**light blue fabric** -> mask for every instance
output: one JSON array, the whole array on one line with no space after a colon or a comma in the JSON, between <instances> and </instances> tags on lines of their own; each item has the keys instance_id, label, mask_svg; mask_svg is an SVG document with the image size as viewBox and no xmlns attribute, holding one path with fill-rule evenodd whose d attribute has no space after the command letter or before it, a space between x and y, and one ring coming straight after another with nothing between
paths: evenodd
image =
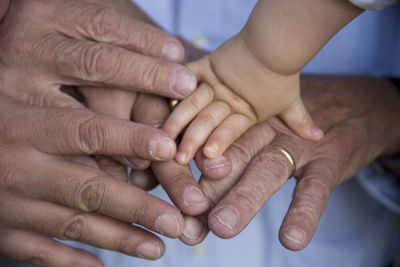
<instances>
[{"instance_id":1,"label":"light blue fabric","mask_svg":"<svg viewBox=\"0 0 400 267\"><path fill-rule=\"evenodd\" d=\"M278 233L280 225L289 205L295 181L290 179L277 194L272 197L246 229L235 238L228 240L221 240L210 234L203 244L197 247L188 247L175 240L164 239L167 250L165 255L160 261L152 262L128 257L117 253L87 248L100 256L107 266L174 267L188 266L231 267L286 267L290 266L301 267L319 266L328 267L375 267L387 265L400 245L400 217L393 212L400 207L399 198L400 193L393 188L387 187L387 183L377 183L371 170L366 170L359 179L352 179L336 188L332 194L312 242L306 249L300 252L291 252L283 248L278 241ZM366 12L343 30L329 43L305 69L306 72L323 73L338 73L376 75L400 75L400 5L378 12ZM256 0L137 0L136 2L163 27L174 34L179 34L190 40L194 40L207 49L212 50L241 29ZM153 194L167 198L162 190L158 188ZM391 210L384 207L390 203Z\"/></svg>"}]
</instances>

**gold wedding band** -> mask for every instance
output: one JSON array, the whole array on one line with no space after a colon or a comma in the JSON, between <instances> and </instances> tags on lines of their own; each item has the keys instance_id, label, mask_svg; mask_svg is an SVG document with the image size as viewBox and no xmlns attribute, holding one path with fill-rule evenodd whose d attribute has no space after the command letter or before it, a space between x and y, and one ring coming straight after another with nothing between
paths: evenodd
<instances>
[{"instance_id":1,"label":"gold wedding band","mask_svg":"<svg viewBox=\"0 0 400 267\"><path fill-rule=\"evenodd\" d=\"M169 107L171 111L178 105L180 101L176 99L169 99L169 102L168 100Z\"/></svg>"},{"instance_id":2,"label":"gold wedding band","mask_svg":"<svg viewBox=\"0 0 400 267\"><path fill-rule=\"evenodd\" d=\"M276 150L280 152L286 157L290 164L292 169L292 171L289 177L288 178L292 177L295 174L296 170L296 164L294 158L289 151L284 148L284 147L277 145L269 145L265 147L264 150L268 150L271 149Z\"/></svg>"}]
</instances>

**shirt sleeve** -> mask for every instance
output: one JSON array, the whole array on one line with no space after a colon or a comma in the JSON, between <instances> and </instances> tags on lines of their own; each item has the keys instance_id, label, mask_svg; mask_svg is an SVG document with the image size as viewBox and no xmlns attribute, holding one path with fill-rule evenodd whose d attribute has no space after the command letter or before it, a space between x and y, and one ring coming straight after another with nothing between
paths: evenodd
<instances>
[{"instance_id":1,"label":"shirt sleeve","mask_svg":"<svg viewBox=\"0 0 400 267\"><path fill-rule=\"evenodd\" d=\"M349 0L350 2L359 7L363 9L370 10L381 10L391 5L395 4L400 1L398 0Z\"/></svg>"},{"instance_id":2,"label":"shirt sleeve","mask_svg":"<svg viewBox=\"0 0 400 267\"><path fill-rule=\"evenodd\" d=\"M389 210L397 214L400 214L400 178L388 173L381 173L376 171L373 167L368 166L359 173L356 176L358 180L361 185L368 193Z\"/></svg>"}]
</instances>

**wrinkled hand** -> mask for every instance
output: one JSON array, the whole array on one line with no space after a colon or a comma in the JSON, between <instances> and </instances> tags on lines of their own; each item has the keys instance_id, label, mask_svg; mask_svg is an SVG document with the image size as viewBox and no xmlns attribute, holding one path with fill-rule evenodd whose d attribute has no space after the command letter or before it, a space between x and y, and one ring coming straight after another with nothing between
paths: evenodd
<instances>
[{"instance_id":1,"label":"wrinkled hand","mask_svg":"<svg viewBox=\"0 0 400 267\"><path fill-rule=\"evenodd\" d=\"M0 26L0 80L8 89L3 88L4 93L15 98L29 103L44 104L56 102L60 106L69 106L74 104L69 97L59 91L61 85L84 86L104 86L177 98L182 98L196 87L195 77L183 66L161 60L154 57L176 61L183 58L183 48L177 39L154 27L119 13L113 9L83 1L63 1L59 0L43 1L14 0L11 4Z\"/></svg>"},{"instance_id":2,"label":"wrinkled hand","mask_svg":"<svg viewBox=\"0 0 400 267\"><path fill-rule=\"evenodd\" d=\"M210 229L219 237L230 238L241 232L257 213L265 202L284 184L291 172L291 166L283 154L276 150L262 150L268 144L279 145L287 149L293 156L297 165L296 179L297 183L291 204L281 227L279 237L282 245L291 250L300 250L306 247L311 240L331 192L336 186L352 176L380 155L395 153L400 150L400 109L398 105L400 97L397 91L390 83L379 79L355 77L314 77L303 81L305 103L315 120L326 132L324 139L317 143L308 142L298 137L277 119L257 125L252 128L221 157L215 160L205 159L200 152L197 156L197 164L204 175L199 183L203 191L215 206L206 214L197 218L191 217L186 218L184 234L181 239L186 243L193 245L202 241Z\"/></svg>"},{"instance_id":3,"label":"wrinkled hand","mask_svg":"<svg viewBox=\"0 0 400 267\"><path fill-rule=\"evenodd\" d=\"M0 253L17 260L48 266L71 266L75 265L98 266L102 263L91 254L73 249L54 240L53 237L64 240L74 240L102 248L118 251L130 255L153 259L159 258L163 254L164 248L162 241L154 235L138 227L129 225L134 223L173 238L180 236L183 228L183 219L179 211L172 206L132 186L111 177L97 168L97 163L92 158L82 156L90 154L138 156L149 159L162 156L156 154L171 150L168 146L175 145L165 133L152 127L99 115L84 108L58 108L30 106L15 102L0 94L0 236Z\"/></svg>"}]
</instances>

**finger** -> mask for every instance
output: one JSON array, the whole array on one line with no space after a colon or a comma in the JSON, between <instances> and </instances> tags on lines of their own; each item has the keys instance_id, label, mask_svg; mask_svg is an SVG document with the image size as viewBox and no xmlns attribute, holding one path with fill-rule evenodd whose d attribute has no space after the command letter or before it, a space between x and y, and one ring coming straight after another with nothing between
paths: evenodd
<instances>
[{"instance_id":1,"label":"finger","mask_svg":"<svg viewBox=\"0 0 400 267\"><path fill-rule=\"evenodd\" d=\"M297 183L293 196L292 202L286 215L281 227L279 237L282 245L288 249L297 251L305 248L309 243L317 228L319 220L324 210L333 187L332 181L335 181L338 176L337 171L337 165L333 164L330 160L322 159L317 161L309 163L305 168L302 176Z\"/></svg>"},{"instance_id":2,"label":"finger","mask_svg":"<svg viewBox=\"0 0 400 267\"><path fill-rule=\"evenodd\" d=\"M98 164L95 159L89 156L76 156L62 155L61 158L68 161L72 163L78 164L93 168L98 169L100 169Z\"/></svg>"},{"instance_id":3,"label":"finger","mask_svg":"<svg viewBox=\"0 0 400 267\"><path fill-rule=\"evenodd\" d=\"M0 250L5 256L21 262L28 262L40 266L104 266L100 260L95 256L87 252L69 247L56 241L51 238L43 236L39 234L28 231L0 229L2 238L0 238Z\"/></svg>"},{"instance_id":4,"label":"finger","mask_svg":"<svg viewBox=\"0 0 400 267\"><path fill-rule=\"evenodd\" d=\"M160 184L167 193L174 204L184 213L190 215L198 215L204 212L209 206L208 200L201 190L197 182L195 181L188 165L183 166L177 163L173 160L171 160L163 164L153 163L152 168Z\"/></svg>"},{"instance_id":5,"label":"finger","mask_svg":"<svg viewBox=\"0 0 400 267\"><path fill-rule=\"evenodd\" d=\"M203 214L196 217L190 216L184 216L185 226L184 231L180 239L184 244L194 246L200 244L205 238L208 234L209 233L209 229L207 225L207 213Z\"/></svg>"},{"instance_id":6,"label":"finger","mask_svg":"<svg viewBox=\"0 0 400 267\"><path fill-rule=\"evenodd\" d=\"M101 114L114 117L119 119L130 120L130 115L134 104L136 100L137 95L138 94L114 88L90 87L79 87L80 90L84 96L87 107Z\"/></svg>"},{"instance_id":7,"label":"finger","mask_svg":"<svg viewBox=\"0 0 400 267\"><path fill-rule=\"evenodd\" d=\"M112 9L103 6L84 3L73 3L66 6L64 13L74 16L72 19L64 20L60 28L66 35L77 38L82 36L90 40L94 40L98 42L107 43L123 47L146 55L153 56L169 60L178 62L182 60L184 55L184 51L183 47L177 39L162 30L148 24L123 15Z\"/></svg>"},{"instance_id":8,"label":"finger","mask_svg":"<svg viewBox=\"0 0 400 267\"><path fill-rule=\"evenodd\" d=\"M274 149L267 149L260 152L251 162L236 185L231 189L211 212L208 218L208 223L211 230L218 236L224 238L230 238L242 231L258 212L264 204L286 181L292 172L292 166L284 154L278 150ZM302 163L301 159L303 147L303 140L294 138L289 138L286 136L282 136L274 140L273 145L279 145L285 148L293 157L296 163Z\"/></svg>"},{"instance_id":9,"label":"finger","mask_svg":"<svg viewBox=\"0 0 400 267\"><path fill-rule=\"evenodd\" d=\"M180 213L171 205L143 191L116 179L113 179L101 171L91 168L42 156L40 161L35 160L32 164L24 163L19 164L17 173L11 178L4 182L6 190L17 192L23 196L45 201L49 201L86 212L95 212L109 216L125 222L134 223L141 225L149 229L173 238L177 237L181 234L183 226L183 219ZM26 180L24 174L28 169L30 172L30 179ZM38 155L31 155L33 159ZM45 176L42 170L46 170Z\"/></svg>"},{"instance_id":10,"label":"finger","mask_svg":"<svg viewBox=\"0 0 400 267\"><path fill-rule=\"evenodd\" d=\"M139 94L136 102L132 110L131 119L136 122L141 123L152 126L158 128L162 126L169 114L169 107L166 99L158 96L147 94Z\"/></svg>"},{"instance_id":11,"label":"finger","mask_svg":"<svg viewBox=\"0 0 400 267\"><path fill-rule=\"evenodd\" d=\"M128 171L127 167L119 162L118 162L111 158L100 156L96 156L96 160L100 169L112 177L113 177L121 181L127 182L128 180Z\"/></svg>"},{"instance_id":12,"label":"finger","mask_svg":"<svg viewBox=\"0 0 400 267\"><path fill-rule=\"evenodd\" d=\"M204 147L203 152L205 156L209 158L214 159L222 155L223 152L236 140L248 129L254 124L249 118L243 115L239 114L233 114L228 117L219 125L208 139L208 140Z\"/></svg>"},{"instance_id":13,"label":"finger","mask_svg":"<svg viewBox=\"0 0 400 267\"><path fill-rule=\"evenodd\" d=\"M187 129L186 129L181 142L179 145L177 153L175 158L177 162L184 165L189 163L192 159L195 154L199 149L206 141L216 127L229 115L231 111L230 106L225 103L220 101L213 102L202 110L190 124Z\"/></svg>"},{"instance_id":14,"label":"finger","mask_svg":"<svg viewBox=\"0 0 400 267\"><path fill-rule=\"evenodd\" d=\"M307 140L314 141L318 141L322 139L325 133L315 125L310 115L306 109L300 96L290 107L283 112L280 116L285 123L300 136Z\"/></svg>"},{"instance_id":15,"label":"finger","mask_svg":"<svg viewBox=\"0 0 400 267\"><path fill-rule=\"evenodd\" d=\"M251 159L264 147L272 141L276 134L273 128L269 124L268 122L262 122L252 127L230 146L221 157L214 159L210 159L204 156L201 150L197 153L195 158L197 166L204 176L210 179L216 179L232 176L239 178L239 170L243 171L245 167L249 164Z\"/></svg>"},{"instance_id":16,"label":"finger","mask_svg":"<svg viewBox=\"0 0 400 267\"><path fill-rule=\"evenodd\" d=\"M132 185L143 190L148 191L154 188L158 185L158 181L153 172L151 168L144 170L132 170L130 174L130 180Z\"/></svg>"},{"instance_id":17,"label":"finger","mask_svg":"<svg viewBox=\"0 0 400 267\"><path fill-rule=\"evenodd\" d=\"M165 98L153 95L145 94L139 94L136 101L132 111L131 117L133 121L144 124L152 126L159 129L164 122L169 113L169 108ZM130 157L126 157L126 161L130 162L130 167L135 170L145 170L150 166L150 162L139 158Z\"/></svg>"},{"instance_id":18,"label":"finger","mask_svg":"<svg viewBox=\"0 0 400 267\"><path fill-rule=\"evenodd\" d=\"M50 237L54 237L61 240L71 240L86 244L100 248L120 252L132 256L136 256L151 259L158 259L163 254L164 248L162 241L154 235L142 229L116 220L108 217L92 213L81 212L55 204L47 202L30 200L19 200L21 206L29 207L29 209L23 210L6 210L6 215L13 223L13 227L21 229L27 229Z\"/></svg>"},{"instance_id":19,"label":"finger","mask_svg":"<svg viewBox=\"0 0 400 267\"><path fill-rule=\"evenodd\" d=\"M137 97L136 93L115 89L100 88L92 87L80 87L80 90L84 96L88 108L101 114L120 119L130 121L130 116L132 109ZM126 168L124 172L120 165L110 159L99 157L96 158L101 165L101 169L112 176L117 175L117 177L125 180L127 179L126 172ZM129 160L129 157L112 157L116 160L132 168L135 168L144 163L136 162L133 160Z\"/></svg>"},{"instance_id":20,"label":"finger","mask_svg":"<svg viewBox=\"0 0 400 267\"><path fill-rule=\"evenodd\" d=\"M141 92L160 95L172 98L180 99L188 95L196 88L197 82L195 76L189 69L177 64L164 61L160 59L148 57L119 47L104 43L98 43L90 41L72 39L58 35L54 35L49 37L43 48L44 51L49 51L48 55L49 69L54 70L55 79L57 79L60 84L82 86L104 86L108 88L117 88L137 92Z\"/></svg>"},{"instance_id":21,"label":"finger","mask_svg":"<svg viewBox=\"0 0 400 267\"><path fill-rule=\"evenodd\" d=\"M35 116L31 119L27 120L13 121L15 130L20 128L29 129L30 135L26 137L31 145L41 151L52 154L67 154L71 155L82 154L95 155L93 154L136 156L146 159L153 160L163 160L172 158L175 154L175 142L162 131L148 126L122 120L115 119L97 114L84 109L72 109L67 112L63 109L42 109L31 107L22 107L18 110L22 112L21 117L28 116Z\"/></svg>"},{"instance_id":22,"label":"finger","mask_svg":"<svg viewBox=\"0 0 400 267\"><path fill-rule=\"evenodd\" d=\"M170 136L174 139L183 131L184 127L190 123L196 115L208 105L213 100L214 94L210 86L203 84L193 93L189 96L177 106L175 108L169 116L166 121L162 128Z\"/></svg>"}]
</instances>

